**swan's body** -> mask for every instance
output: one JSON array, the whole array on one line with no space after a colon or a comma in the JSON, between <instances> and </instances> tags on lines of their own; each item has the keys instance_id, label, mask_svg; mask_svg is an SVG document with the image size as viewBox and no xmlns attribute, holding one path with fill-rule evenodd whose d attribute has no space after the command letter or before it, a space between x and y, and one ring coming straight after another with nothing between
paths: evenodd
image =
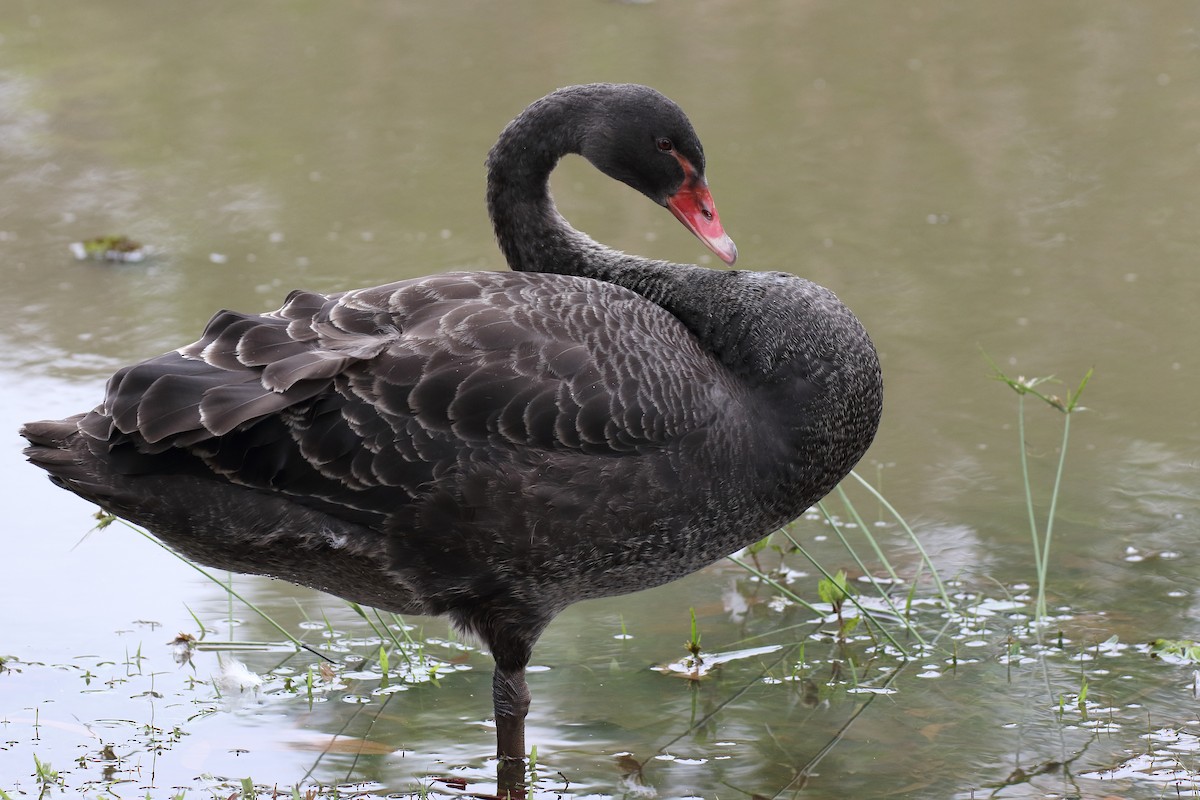
<instances>
[{"instance_id":1,"label":"swan's body","mask_svg":"<svg viewBox=\"0 0 1200 800\"><path fill-rule=\"evenodd\" d=\"M547 175L564 152L581 152L601 169L670 208L723 259L736 255L712 209L699 142L679 108L646 87L596 85L559 90L534 104L507 127L489 158L489 209L511 272L444 274L328 296L295 291L279 311L258 315L220 312L197 343L117 372L101 405L86 415L25 426L29 454L58 484L150 530L178 551L207 565L279 577L394 612L445 614L487 643L497 662L495 693L499 755L512 760L524 756L523 723L529 700L523 672L539 634L557 613L574 601L635 591L683 576L757 540L802 513L846 475L872 441L881 411L881 384L876 354L860 324L831 292L790 274L708 270L647 260L606 249L573 229L553 210Z\"/></svg>"}]
</instances>

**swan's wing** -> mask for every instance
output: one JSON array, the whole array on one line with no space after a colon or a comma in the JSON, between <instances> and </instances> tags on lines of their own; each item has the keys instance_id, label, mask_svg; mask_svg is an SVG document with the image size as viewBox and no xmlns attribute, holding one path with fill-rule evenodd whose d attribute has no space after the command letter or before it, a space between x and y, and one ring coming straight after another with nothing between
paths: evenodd
<instances>
[{"instance_id":1,"label":"swan's wing","mask_svg":"<svg viewBox=\"0 0 1200 800\"><path fill-rule=\"evenodd\" d=\"M516 273L463 273L418 279L330 296L295 291L277 312L260 315L220 312L195 344L117 372L110 382L104 403L85 418L80 427L125 472L204 469L239 484L286 493L316 504L347 505L366 522L417 497L446 474L485 461L528 460L531 452L620 456L656 450L700 435L734 403L725 374L673 317L625 288L575 277Z\"/></svg>"}]
</instances>

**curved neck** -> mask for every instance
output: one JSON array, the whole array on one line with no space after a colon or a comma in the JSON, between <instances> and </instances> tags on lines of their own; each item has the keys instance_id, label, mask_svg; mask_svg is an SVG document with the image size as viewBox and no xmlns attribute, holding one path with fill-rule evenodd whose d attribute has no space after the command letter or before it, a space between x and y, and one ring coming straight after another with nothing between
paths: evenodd
<instances>
[{"instance_id":1,"label":"curved neck","mask_svg":"<svg viewBox=\"0 0 1200 800\"><path fill-rule=\"evenodd\" d=\"M487 204L497 241L511 269L515 271L548 272L603 278L588 269L609 254L618 255L571 227L555 208L549 189L549 176L563 155L580 154L596 108L584 87L573 87L552 94L536 102L506 126L487 158Z\"/></svg>"},{"instance_id":2,"label":"curved neck","mask_svg":"<svg viewBox=\"0 0 1200 800\"><path fill-rule=\"evenodd\" d=\"M596 85L561 89L534 103L506 127L487 157L488 182L487 203L496 238L511 270L565 274L591 278L626 287L667 310L689 328L703 345L737 374L761 376L773 367L776 356L774 343L755 342L751 330L761 318L762 288L745 286L752 273L714 270L633 256L604 246L574 228L557 212L549 188L549 175L563 155L582 153L585 140L605 111Z\"/></svg>"}]
</instances>

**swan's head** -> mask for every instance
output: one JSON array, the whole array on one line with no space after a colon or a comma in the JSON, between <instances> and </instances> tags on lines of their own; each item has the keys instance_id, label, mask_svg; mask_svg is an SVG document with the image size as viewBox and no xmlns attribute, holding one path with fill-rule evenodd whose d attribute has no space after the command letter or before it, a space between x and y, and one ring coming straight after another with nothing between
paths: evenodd
<instances>
[{"instance_id":1,"label":"swan's head","mask_svg":"<svg viewBox=\"0 0 1200 800\"><path fill-rule=\"evenodd\" d=\"M679 221L724 262L732 266L737 256L736 246L724 231L704 175L705 161L702 146L689 120L675 103L651 88L633 84L607 85L594 96L581 144L581 154L606 175L625 183L671 211Z\"/></svg>"}]
</instances>

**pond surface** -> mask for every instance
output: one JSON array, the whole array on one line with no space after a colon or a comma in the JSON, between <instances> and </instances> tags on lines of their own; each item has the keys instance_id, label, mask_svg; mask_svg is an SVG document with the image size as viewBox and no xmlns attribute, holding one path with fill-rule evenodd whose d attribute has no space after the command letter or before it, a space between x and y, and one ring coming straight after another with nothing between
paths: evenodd
<instances>
[{"instance_id":1,"label":"pond surface","mask_svg":"<svg viewBox=\"0 0 1200 800\"><path fill-rule=\"evenodd\" d=\"M576 605L556 620L535 650L528 742L537 746L538 797L1200 797L1200 678L1188 658L1150 658L1148 641L1200 639L1200 362L1200 16L1194 3L567 2L17 3L0 5L0 464L8 515L0 551L0 788L17 798L56 784L97 797L227 796L244 785L400 796L495 791L489 658L434 619L369 624L340 600L264 579L233 576L233 589L336 663L293 649L259 615L151 541L119 524L91 534L94 508L53 486L20 458L19 423L91 408L115 368L193 340L215 309L273 310L295 286L328 292L446 270L502 268L483 208L483 158L500 128L528 102L561 85L601 80L651 83L685 107L705 143L710 185L745 268L790 270L833 288L862 319L881 351L888 394L882 431L859 469L911 523L960 610L947 613L901 526L856 487L852 496L902 581L892 593L903 608L910 587L922 637L872 644L860 625L840 647L816 615L729 561L653 592ZM1052 620L1039 643L1028 625L1036 578L1019 458L1015 394L993 378L989 358L1012 377L1060 375L1059 396L1095 368L1071 432L1048 569ZM663 211L572 158L554 176L563 214L600 241L643 255L714 265L698 243ZM1064 416L1035 401L1026 406L1026 440L1038 520L1046 519ZM75 262L69 244L101 234L125 234L157 249L144 264ZM822 565L862 574L825 520L814 514L789 531ZM682 659L694 608L704 652L734 656L697 682L653 669ZM790 590L816 604L820 574L797 553L782 559ZM170 641L204 630L202 646L180 667ZM781 556L767 549L758 558L774 574ZM873 575L884 571L856 539Z\"/></svg>"}]
</instances>

